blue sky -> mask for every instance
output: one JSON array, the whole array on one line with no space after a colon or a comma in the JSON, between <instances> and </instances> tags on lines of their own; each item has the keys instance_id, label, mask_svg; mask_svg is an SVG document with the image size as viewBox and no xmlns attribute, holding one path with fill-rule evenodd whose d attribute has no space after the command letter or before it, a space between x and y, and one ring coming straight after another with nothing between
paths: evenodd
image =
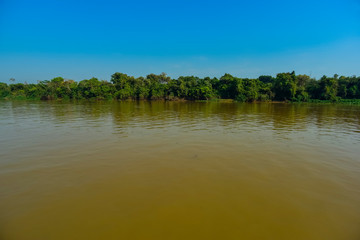
<instances>
[{"instance_id":1,"label":"blue sky","mask_svg":"<svg viewBox=\"0 0 360 240\"><path fill-rule=\"evenodd\" d=\"M232 1L228 0L216 1L192 1L188 0L174 1L114 1L110 0L94 1L71 1L67 0L55 1L42 1L0 0L0 81L7 82L12 76L19 82L34 82L60 76L78 81L95 76L100 79L109 80L111 74L118 71L137 76L165 72L172 77L183 75L211 76L219 77L227 72L240 77L256 77L260 75L274 75L279 72L295 71L299 74L307 74L317 78L323 75L360 75L360 0L324 0L282 1L278 0L266 1Z\"/></svg>"}]
</instances>

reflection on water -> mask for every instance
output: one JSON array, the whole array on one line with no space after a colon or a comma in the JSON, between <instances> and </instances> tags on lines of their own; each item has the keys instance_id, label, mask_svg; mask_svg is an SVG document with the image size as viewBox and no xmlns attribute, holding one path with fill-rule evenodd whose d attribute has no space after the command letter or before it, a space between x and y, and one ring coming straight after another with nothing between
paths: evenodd
<instances>
[{"instance_id":1,"label":"reflection on water","mask_svg":"<svg viewBox=\"0 0 360 240\"><path fill-rule=\"evenodd\" d=\"M0 102L0 239L308 239L360 239L360 107L347 105L262 103L256 104L225 103L159 102L92 102L70 103L46 102L15 102Z\"/></svg>"}]
</instances>

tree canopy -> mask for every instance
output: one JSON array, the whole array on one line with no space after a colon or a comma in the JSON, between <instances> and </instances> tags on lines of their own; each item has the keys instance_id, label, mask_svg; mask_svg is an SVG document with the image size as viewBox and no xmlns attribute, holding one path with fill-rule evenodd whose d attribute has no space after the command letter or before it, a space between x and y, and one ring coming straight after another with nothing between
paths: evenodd
<instances>
[{"instance_id":1,"label":"tree canopy","mask_svg":"<svg viewBox=\"0 0 360 240\"><path fill-rule=\"evenodd\" d=\"M199 100L222 99L233 99L237 101L247 102L260 101L309 101L313 99L336 101L340 99L360 99L360 77L353 76L349 77L335 75L331 77L324 76L317 80L306 75L297 75L293 72L286 72L277 74L276 77L268 76L260 76L257 78L239 78L227 73L223 75L220 79L207 77L201 78L193 76L181 76L176 79L172 79L164 73L158 74L150 74L145 77L135 77L122 73L117 72L112 75L110 81L100 80L95 77L78 82L60 77L56 77L50 80L39 81L37 84L17 83L13 81L9 84L0 82L0 99L39 99L43 100L64 99L109 99L124 100L128 99L139 100Z\"/></svg>"}]
</instances>

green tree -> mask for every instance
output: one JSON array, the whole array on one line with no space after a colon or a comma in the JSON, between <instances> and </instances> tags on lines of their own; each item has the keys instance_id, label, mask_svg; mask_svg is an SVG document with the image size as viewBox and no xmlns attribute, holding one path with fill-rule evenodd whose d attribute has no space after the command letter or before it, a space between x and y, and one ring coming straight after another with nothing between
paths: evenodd
<instances>
[{"instance_id":1,"label":"green tree","mask_svg":"<svg viewBox=\"0 0 360 240\"><path fill-rule=\"evenodd\" d=\"M274 84L273 90L274 90L276 100L296 100L296 94L297 88L295 72L294 71L290 73L281 73L277 74Z\"/></svg>"},{"instance_id":2,"label":"green tree","mask_svg":"<svg viewBox=\"0 0 360 240\"><path fill-rule=\"evenodd\" d=\"M320 98L326 100L330 100L335 101L337 100L338 82L337 78L333 77L333 78L326 77L325 74L320 80L319 84L320 86Z\"/></svg>"}]
</instances>

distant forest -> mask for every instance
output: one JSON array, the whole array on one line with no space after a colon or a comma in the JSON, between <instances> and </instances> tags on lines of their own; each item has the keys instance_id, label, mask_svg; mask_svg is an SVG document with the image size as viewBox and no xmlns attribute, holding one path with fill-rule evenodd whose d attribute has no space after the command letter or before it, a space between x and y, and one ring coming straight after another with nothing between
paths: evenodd
<instances>
[{"instance_id":1,"label":"distant forest","mask_svg":"<svg viewBox=\"0 0 360 240\"><path fill-rule=\"evenodd\" d=\"M145 77L140 77L136 78L123 73L116 72L112 75L110 81L100 80L93 78L84 80L77 82L59 77L48 80L40 81L36 84L17 83L12 78L9 84L0 82L0 99L27 99L50 100L62 99L67 100L95 99L98 100L125 100L129 99L138 100L200 100L223 99L231 99L242 102L265 101L295 101L302 102L318 100L338 101L342 99L360 99L360 77L353 76L349 77L335 75L332 77L323 76L321 79L317 80L307 75L296 75L295 72L287 73L278 73L276 77L268 76L261 76L257 78L238 78L227 73L219 79L207 77L203 78L192 76L182 76L176 79L172 79L164 73L158 75L154 74L150 74Z\"/></svg>"}]
</instances>

